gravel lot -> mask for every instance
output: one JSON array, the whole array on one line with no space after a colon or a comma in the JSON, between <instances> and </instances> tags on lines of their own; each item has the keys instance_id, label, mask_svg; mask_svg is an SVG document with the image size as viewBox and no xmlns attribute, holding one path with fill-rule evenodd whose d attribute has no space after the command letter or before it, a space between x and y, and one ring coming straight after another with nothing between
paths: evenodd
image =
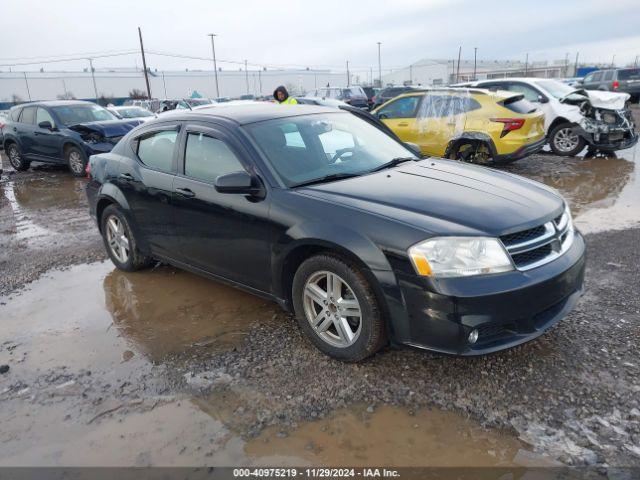
<instances>
[{"instance_id":1,"label":"gravel lot","mask_svg":"<svg viewBox=\"0 0 640 480\"><path fill-rule=\"evenodd\" d=\"M94 394L70 400L62 395L61 404L77 408L85 423L94 416L89 403L104 405L104 401L143 399L178 394L224 406L233 413L225 418L225 426L247 438L258 435L267 425L290 430L305 420L317 420L349 405L364 404L370 414L386 404L402 406L411 413L423 407L438 407L465 415L485 426L505 428L533 447L534 451L569 465L640 466L640 308L638 258L640 228L624 228L587 234L589 262L586 275L586 293L574 311L552 331L531 343L483 358L451 358L413 350L386 350L360 365L346 365L323 356L303 338L291 318L270 305L264 305L264 321L253 321L246 329L243 341L221 352L208 343L192 343L190 348L168 350L153 358L150 366L123 374L136 393L109 388L124 378L110 379L108 369L87 376L83 366L64 357L31 377L14 376L13 338L0 345L0 360L8 358L12 370L0 377L0 403L19 411L17 392L25 388L44 389L62 379L81 383ZM72 179L65 170L43 166L24 173L13 172L3 157L5 173L0 184L0 297L9 306L14 292L52 269L102 260L106 257L97 230L88 216L82 180ZM627 208L637 220L640 203L633 203L637 185L634 159L613 160L603 169L605 160L563 159L542 153L513 165L509 170L559 187L580 214L596 208ZM35 395L31 400L44 409L48 403ZM124 408L115 413L124 422L130 409ZM131 346L132 354L150 354ZM0 437L7 445L19 440ZM29 350L29 341L23 340L21 349ZM123 329L117 337L128 335Z\"/></svg>"}]
</instances>

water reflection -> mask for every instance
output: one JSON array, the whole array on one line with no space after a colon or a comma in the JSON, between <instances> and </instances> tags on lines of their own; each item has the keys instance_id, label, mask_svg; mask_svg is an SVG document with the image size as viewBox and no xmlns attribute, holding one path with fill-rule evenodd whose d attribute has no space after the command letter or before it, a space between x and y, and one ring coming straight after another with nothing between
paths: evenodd
<instances>
[{"instance_id":1,"label":"water reflection","mask_svg":"<svg viewBox=\"0 0 640 480\"><path fill-rule=\"evenodd\" d=\"M218 350L232 347L241 343L253 323L271 321L277 310L274 304L231 287L182 271L167 267L160 267L155 269L134 273L127 273L114 269L104 278L105 304L117 327L125 337L134 342L137 348L156 363L170 353L178 352L188 346L207 346Z\"/></svg>"}]
</instances>

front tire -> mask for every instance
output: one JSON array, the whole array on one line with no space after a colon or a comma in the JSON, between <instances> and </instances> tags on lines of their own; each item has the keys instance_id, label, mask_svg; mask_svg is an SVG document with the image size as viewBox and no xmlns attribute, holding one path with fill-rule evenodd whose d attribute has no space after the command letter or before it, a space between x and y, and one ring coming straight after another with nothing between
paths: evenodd
<instances>
[{"instance_id":1,"label":"front tire","mask_svg":"<svg viewBox=\"0 0 640 480\"><path fill-rule=\"evenodd\" d=\"M336 256L328 255L318 255L308 259L300 265L294 277L292 291L294 307L299 326L306 335L319 350L332 357L346 362L355 362L365 359L379 350L386 343L385 325L377 299L369 282L358 268Z\"/></svg>"},{"instance_id":2,"label":"front tire","mask_svg":"<svg viewBox=\"0 0 640 480\"><path fill-rule=\"evenodd\" d=\"M138 243L123 212L116 205L110 205L105 208L101 218L101 231L106 250L111 260L118 269L131 272L145 268L151 265L153 261L152 258L142 254L137 247Z\"/></svg>"},{"instance_id":3,"label":"front tire","mask_svg":"<svg viewBox=\"0 0 640 480\"><path fill-rule=\"evenodd\" d=\"M584 149L586 142L580 135L574 132L574 126L570 123L563 123L557 126L549 133L549 146L556 155L565 156L575 156Z\"/></svg>"},{"instance_id":4,"label":"front tire","mask_svg":"<svg viewBox=\"0 0 640 480\"><path fill-rule=\"evenodd\" d=\"M29 161L23 157L20 147L15 143L10 143L7 148L7 155L10 163L13 168L17 171L22 171L27 170L30 166L30 161Z\"/></svg>"},{"instance_id":5,"label":"front tire","mask_svg":"<svg viewBox=\"0 0 640 480\"><path fill-rule=\"evenodd\" d=\"M85 168L86 168L87 160L85 153L77 147L71 146L66 148L65 153L65 158L67 162L69 168L72 174L77 177L82 177L86 175Z\"/></svg>"}]
</instances>

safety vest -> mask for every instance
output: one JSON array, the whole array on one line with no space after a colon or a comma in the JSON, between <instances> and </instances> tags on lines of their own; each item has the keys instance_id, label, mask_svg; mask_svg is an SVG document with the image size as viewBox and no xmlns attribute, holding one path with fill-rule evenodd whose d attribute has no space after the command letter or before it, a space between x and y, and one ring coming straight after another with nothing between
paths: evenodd
<instances>
[{"instance_id":1,"label":"safety vest","mask_svg":"<svg viewBox=\"0 0 640 480\"><path fill-rule=\"evenodd\" d=\"M289 104L293 105L294 104L298 104L297 100L294 98L290 96L285 100L281 102L278 103L281 104Z\"/></svg>"}]
</instances>

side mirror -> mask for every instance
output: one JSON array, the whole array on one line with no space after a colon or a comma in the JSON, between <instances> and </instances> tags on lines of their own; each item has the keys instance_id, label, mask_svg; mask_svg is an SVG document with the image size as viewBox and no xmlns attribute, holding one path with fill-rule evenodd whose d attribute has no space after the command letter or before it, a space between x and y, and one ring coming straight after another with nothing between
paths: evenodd
<instances>
[{"instance_id":1,"label":"side mirror","mask_svg":"<svg viewBox=\"0 0 640 480\"><path fill-rule=\"evenodd\" d=\"M543 104L544 103L548 103L549 99L542 95L538 95L537 100L538 102Z\"/></svg>"},{"instance_id":2,"label":"side mirror","mask_svg":"<svg viewBox=\"0 0 640 480\"><path fill-rule=\"evenodd\" d=\"M44 129L53 130L53 126L50 121L43 121L38 124L38 126L39 128Z\"/></svg>"},{"instance_id":3,"label":"side mirror","mask_svg":"<svg viewBox=\"0 0 640 480\"><path fill-rule=\"evenodd\" d=\"M417 144L410 142L404 142L405 147L406 147L410 150L417 156L422 159L422 153L420 148Z\"/></svg>"},{"instance_id":4,"label":"side mirror","mask_svg":"<svg viewBox=\"0 0 640 480\"><path fill-rule=\"evenodd\" d=\"M263 188L258 179L254 177L244 170L223 175L217 177L215 181L215 188L217 192L222 193L253 195L259 195L263 192Z\"/></svg>"}]
</instances>

